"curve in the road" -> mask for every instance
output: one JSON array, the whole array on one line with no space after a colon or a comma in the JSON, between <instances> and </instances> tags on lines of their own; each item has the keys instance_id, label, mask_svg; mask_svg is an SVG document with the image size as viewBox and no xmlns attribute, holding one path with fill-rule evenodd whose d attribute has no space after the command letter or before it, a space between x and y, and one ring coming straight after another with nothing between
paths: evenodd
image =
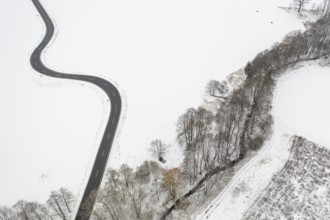
<instances>
[{"instance_id":1,"label":"curve in the road","mask_svg":"<svg viewBox=\"0 0 330 220\"><path fill-rule=\"evenodd\" d=\"M100 186L109 156L111 148L116 132L121 112L121 108L122 106L120 93L114 85L106 80L99 77L86 75L70 74L58 72L50 69L43 64L41 60L41 54L50 41L54 34L55 29L52 21L39 0L32 0L32 1L42 18L46 26L46 34L41 42L33 52L30 59L31 64L34 69L44 75L52 77L73 80L78 80L91 83L97 86L106 93L110 101L111 109L109 117L94 163L88 182L81 200L79 208L75 218L77 220L85 220L90 218L91 213L91 209L85 209L83 203L88 200L91 207L94 205L96 197L90 197L92 192L97 192Z\"/></svg>"}]
</instances>

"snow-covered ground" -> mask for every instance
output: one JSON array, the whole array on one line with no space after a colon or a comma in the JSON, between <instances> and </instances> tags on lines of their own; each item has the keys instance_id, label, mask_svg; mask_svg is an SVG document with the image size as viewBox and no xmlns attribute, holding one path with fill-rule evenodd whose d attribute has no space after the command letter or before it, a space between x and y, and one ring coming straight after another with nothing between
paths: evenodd
<instances>
[{"instance_id":1,"label":"snow-covered ground","mask_svg":"<svg viewBox=\"0 0 330 220\"><path fill-rule=\"evenodd\" d=\"M41 1L57 23L58 35L44 58L49 67L65 72L78 72L103 76L117 82L125 92L127 100L126 118L110 159L110 165L116 167L126 162L133 167L147 158L149 144L153 139L160 138L169 143L175 145L175 124L178 117L190 106L198 106L203 100L204 85L211 79L222 79L228 74L240 68L258 52L271 46L275 41L279 41L290 30L303 28L300 22L276 6L286 5L288 1L241 0L224 2L213 0L207 2L184 0L155 1L151 0L136 1L132 0L117 1L101 0ZM11 205L19 199L37 200L43 202L51 191L63 186L78 194L87 166L91 164L102 134L108 110L104 94L93 86L71 81L49 79L40 76L32 70L29 64L29 55L41 39L45 29L31 1L1 1L0 6L0 24L2 31L0 38L1 57L0 62L0 135L0 169L1 175L0 204ZM180 163L180 156L168 156L167 161L172 165Z\"/></svg>"},{"instance_id":2,"label":"snow-covered ground","mask_svg":"<svg viewBox=\"0 0 330 220\"><path fill-rule=\"evenodd\" d=\"M272 180L254 202L244 215L243 219L265 219L269 220L272 219L276 220L281 219L330 219L330 212L329 208L330 204L330 164L329 160L330 154L330 150L321 146L315 144L300 137L295 137L293 146L291 147L289 159L281 170L273 176Z\"/></svg>"},{"instance_id":3,"label":"snow-covered ground","mask_svg":"<svg viewBox=\"0 0 330 220\"><path fill-rule=\"evenodd\" d=\"M0 40L1 55L0 64L0 142L0 205L11 205L19 199L36 200L44 202L52 190L57 190L60 186L67 187L77 195L85 174L86 163L90 160L94 150L98 148L98 144L105 126L103 123L106 113L109 109L104 108L105 95L93 86L83 86L77 82L53 79L42 77L31 69L29 61L30 54L42 38L44 30L33 6L31 1L0 1L0 26L2 30Z\"/></svg>"},{"instance_id":4,"label":"snow-covered ground","mask_svg":"<svg viewBox=\"0 0 330 220\"><path fill-rule=\"evenodd\" d=\"M325 147L330 148L330 138L329 134L330 128L330 79L330 67L323 67L310 63L310 65L305 66L305 67L294 71L292 75L280 85L277 99L275 105L277 117L292 131L296 134Z\"/></svg>"},{"instance_id":5,"label":"snow-covered ground","mask_svg":"<svg viewBox=\"0 0 330 220\"><path fill-rule=\"evenodd\" d=\"M330 129L330 118L329 114L330 106L330 87L328 86L330 82L330 67L322 67L312 62L313 63L307 63L301 67L287 73L282 77L278 81L274 96L273 112L275 124L274 127L274 133L271 139L261 150L257 157L250 162L235 176L231 182L219 196L212 202L213 206L209 208L208 214L199 217L211 219L241 219L243 215L253 203L260 193L268 184L273 176L282 169L288 159L290 151L291 143L290 136L296 134L329 148L330 139L327 133Z\"/></svg>"},{"instance_id":6,"label":"snow-covered ground","mask_svg":"<svg viewBox=\"0 0 330 220\"><path fill-rule=\"evenodd\" d=\"M110 161L111 166L118 166L125 162L132 166L137 165L145 159L151 141L158 138L173 144L175 140L175 124L179 116L190 106L197 106L202 102L205 84L211 79L222 79L228 74L240 68L259 51L269 47L276 41L281 39L285 34L293 29L302 28L301 24L290 15L277 8L277 3L273 1L252 0L248 2L243 0L234 2L229 1L225 3L213 0L208 2L181 0L159 1L149 0L137 1L131 0L119 1L98 0L94 2L77 0L69 1L60 0L44 3L55 19L59 29L59 34L52 47L47 54L46 59L50 66L69 71L80 71L87 74L100 74L116 81L125 92L127 99L127 109L126 116L119 140L118 148L113 151ZM172 157L168 156L167 161L171 163ZM175 162L180 162L179 158L175 157Z\"/></svg>"}]
</instances>

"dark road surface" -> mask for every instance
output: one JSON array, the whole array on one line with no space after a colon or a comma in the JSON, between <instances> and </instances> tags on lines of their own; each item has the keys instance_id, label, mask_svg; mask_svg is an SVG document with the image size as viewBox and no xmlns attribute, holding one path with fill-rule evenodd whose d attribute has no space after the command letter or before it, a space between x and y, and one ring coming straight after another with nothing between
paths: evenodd
<instances>
[{"instance_id":1,"label":"dark road surface","mask_svg":"<svg viewBox=\"0 0 330 220\"><path fill-rule=\"evenodd\" d=\"M54 33L54 25L43 7L38 0L32 0L32 1L42 18L46 26L46 33L42 41L33 52L30 59L31 64L34 69L44 75L50 76L51 77L83 81L91 83L97 86L105 92L110 100L111 110L104 134L96 156L94 164L80 204L78 212L75 218L77 220L86 220L90 218L91 212L83 208L83 202L90 197L91 191L98 192L106 166L120 117L121 109L121 97L116 87L109 82L101 78L93 76L85 75L70 74L57 72L46 67L41 60L41 53L50 41ZM89 200L90 204L94 205L95 201L95 197L91 197Z\"/></svg>"}]
</instances>

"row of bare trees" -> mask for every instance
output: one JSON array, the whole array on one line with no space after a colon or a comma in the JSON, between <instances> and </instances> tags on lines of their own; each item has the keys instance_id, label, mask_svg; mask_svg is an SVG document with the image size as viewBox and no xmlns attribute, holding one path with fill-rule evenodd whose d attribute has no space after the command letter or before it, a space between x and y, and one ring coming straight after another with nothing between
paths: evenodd
<instances>
[{"instance_id":1,"label":"row of bare trees","mask_svg":"<svg viewBox=\"0 0 330 220\"><path fill-rule=\"evenodd\" d=\"M271 75L279 70L287 67L295 63L306 60L313 60L317 59L321 57L328 56L330 48L330 28L329 24L330 20L330 14L327 14L317 21L311 25L309 29L304 32L298 31L294 31L288 34L281 43L276 43L270 50L266 50L260 53L255 57L253 61L248 63L245 69L246 75L251 79L253 75L257 75L257 76L266 74ZM255 80L260 80L259 78Z\"/></svg>"},{"instance_id":2,"label":"row of bare trees","mask_svg":"<svg viewBox=\"0 0 330 220\"><path fill-rule=\"evenodd\" d=\"M151 161L147 161L134 170L125 164L121 166L118 170L112 169L108 169L106 175L106 181L104 186L99 191L94 209L92 215L92 219L105 220L144 219L158 219L163 210L162 206L166 205L167 202L175 199L182 183L182 176L180 168L164 169L157 162Z\"/></svg>"},{"instance_id":3,"label":"row of bare trees","mask_svg":"<svg viewBox=\"0 0 330 220\"><path fill-rule=\"evenodd\" d=\"M0 220L69 220L76 200L75 196L67 189L62 188L56 191L52 191L46 204L42 204L38 202L30 202L23 200L18 201L13 207L0 206Z\"/></svg>"},{"instance_id":4,"label":"row of bare trees","mask_svg":"<svg viewBox=\"0 0 330 220\"><path fill-rule=\"evenodd\" d=\"M235 93L228 97L227 101L223 101L221 107L214 113L202 107L197 109L191 108L186 111L179 119L177 126L178 140L181 146L183 147L185 155L184 160L184 173L191 185L195 184L196 180L210 170L220 166L224 166L229 163L238 159L240 155L240 149L239 145L241 136L241 131L246 113L247 106L244 100L242 100L242 93Z\"/></svg>"},{"instance_id":5,"label":"row of bare trees","mask_svg":"<svg viewBox=\"0 0 330 220\"><path fill-rule=\"evenodd\" d=\"M322 0L324 1L320 4L313 4L310 10L312 12L316 15L321 16L328 14L330 11L330 0Z\"/></svg>"},{"instance_id":6,"label":"row of bare trees","mask_svg":"<svg viewBox=\"0 0 330 220\"><path fill-rule=\"evenodd\" d=\"M245 123L244 130L244 144L254 149L261 146L263 142L263 137L268 136L266 135L260 136L260 133L267 134L269 133L268 127L272 120L270 113L272 92L275 84L274 78L287 68L301 61L316 60L320 58L328 58L330 51L330 16L327 14L311 25L309 29L304 32L294 31L288 34L281 43L275 44L270 50L266 50L258 54L253 61L248 63L245 68L245 72L247 77L242 89L247 93L250 98L249 116Z\"/></svg>"}]
</instances>

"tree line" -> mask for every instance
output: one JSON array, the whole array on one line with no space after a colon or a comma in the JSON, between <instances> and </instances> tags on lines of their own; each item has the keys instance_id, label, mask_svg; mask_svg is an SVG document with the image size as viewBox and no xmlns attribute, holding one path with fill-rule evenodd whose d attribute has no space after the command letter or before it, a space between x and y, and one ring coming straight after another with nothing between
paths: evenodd
<instances>
[{"instance_id":1,"label":"tree line","mask_svg":"<svg viewBox=\"0 0 330 220\"><path fill-rule=\"evenodd\" d=\"M75 203L76 199L72 192L65 188L61 188L56 191L52 191L46 203L47 204L43 204L38 202L31 202L24 200L20 200L15 204L11 207L4 206L0 206L0 220L69 220Z\"/></svg>"}]
</instances>

